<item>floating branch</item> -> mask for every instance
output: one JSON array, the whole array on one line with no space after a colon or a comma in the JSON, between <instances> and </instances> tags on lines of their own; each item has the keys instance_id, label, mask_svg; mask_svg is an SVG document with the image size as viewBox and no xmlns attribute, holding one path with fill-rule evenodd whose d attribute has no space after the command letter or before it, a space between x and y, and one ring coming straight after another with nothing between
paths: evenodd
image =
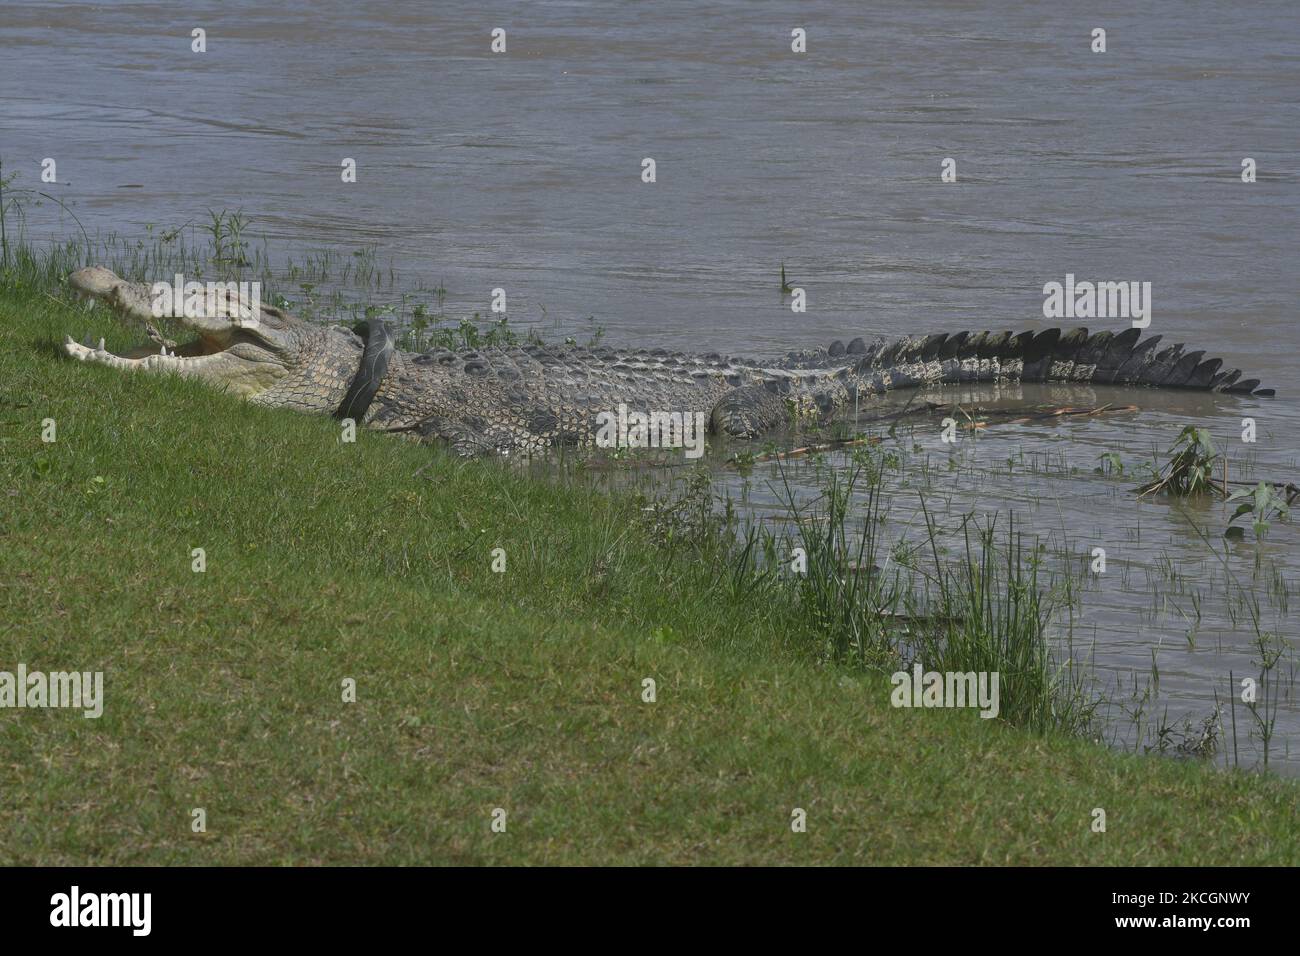
<instances>
[{"instance_id":1,"label":"floating branch","mask_svg":"<svg viewBox=\"0 0 1300 956\"><path fill-rule=\"evenodd\" d=\"M755 463L786 460L848 447L879 444L884 440L880 437L872 436L862 438L852 439L834 440L824 443L800 447L784 452L774 452L764 454L751 459ZM738 460L734 457L727 462L730 466L739 464Z\"/></svg>"},{"instance_id":2,"label":"floating branch","mask_svg":"<svg viewBox=\"0 0 1300 956\"><path fill-rule=\"evenodd\" d=\"M992 419L998 424L1019 424L1046 423L1066 417L1088 417L1107 414L1132 413L1140 410L1137 405L1125 405L1119 406L1109 404L1094 408L1071 406L1041 406L1027 414L1019 410L993 410L975 409L976 413L980 415L980 420L975 420L962 406L937 406L941 410L953 410L965 415L968 421L962 426L969 430L986 428Z\"/></svg>"}]
</instances>

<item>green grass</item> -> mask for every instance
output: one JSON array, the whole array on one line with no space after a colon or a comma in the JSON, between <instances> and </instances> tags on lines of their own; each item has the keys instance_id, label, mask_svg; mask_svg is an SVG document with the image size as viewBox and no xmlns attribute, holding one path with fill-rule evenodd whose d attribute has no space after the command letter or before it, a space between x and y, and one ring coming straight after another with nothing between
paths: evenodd
<instances>
[{"instance_id":1,"label":"green grass","mask_svg":"<svg viewBox=\"0 0 1300 956\"><path fill-rule=\"evenodd\" d=\"M184 381L123 375L61 359L54 346L64 333L104 335L112 349L129 343L104 314L62 304L35 290L0 287L0 668L104 670L107 702L99 721L66 711L0 710L0 864L621 863L800 864L818 863L1297 864L1294 783L1168 760L1121 755L1064 734L1035 735L966 712L891 709L886 676L815 662L820 637L781 591L747 589L708 543L665 552L648 538L633 501L512 473L499 463L459 463L436 450L369 433L342 445L335 422L256 408ZM792 808L808 810L807 833L790 832ZM491 572L491 548L507 550L507 573ZM191 833L191 809L205 808L208 832ZM1093 807L1107 810L1107 833L1091 832ZM506 833L489 829L494 807L508 810ZM207 573L191 572L193 547L206 549ZM642 679L657 681L657 703L641 702ZM40 442L44 418L57 421L57 443ZM341 681L356 679L358 702L343 703Z\"/></svg>"}]
</instances>

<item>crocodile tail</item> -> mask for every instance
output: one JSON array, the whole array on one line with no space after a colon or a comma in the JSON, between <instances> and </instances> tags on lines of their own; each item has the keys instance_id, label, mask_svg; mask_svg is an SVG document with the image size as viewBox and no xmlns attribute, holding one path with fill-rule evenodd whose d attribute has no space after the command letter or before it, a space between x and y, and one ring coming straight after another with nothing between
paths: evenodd
<instances>
[{"instance_id":1,"label":"crocodile tail","mask_svg":"<svg viewBox=\"0 0 1300 956\"><path fill-rule=\"evenodd\" d=\"M1259 379L1242 379L1240 370L1223 370L1221 358L1204 358L1204 351L1186 351L1182 343L1158 349L1162 336L1156 335L1141 341L1139 329L1089 334L1084 327L1065 331L1055 328L1037 332L965 332L905 338L873 348L864 347L858 340L835 351L853 360L838 371L837 376L869 391L881 392L893 388L996 381L1069 382L1187 388L1259 396L1273 396L1274 390L1258 388Z\"/></svg>"}]
</instances>

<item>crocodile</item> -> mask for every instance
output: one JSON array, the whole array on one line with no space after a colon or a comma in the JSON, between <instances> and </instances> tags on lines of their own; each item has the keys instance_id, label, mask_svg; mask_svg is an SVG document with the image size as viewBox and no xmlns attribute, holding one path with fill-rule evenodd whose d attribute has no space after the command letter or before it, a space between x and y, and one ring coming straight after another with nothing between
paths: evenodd
<instances>
[{"instance_id":1,"label":"crocodile","mask_svg":"<svg viewBox=\"0 0 1300 956\"><path fill-rule=\"evenodd\" d=\"M102 303L148 330L152 342L121 354L66 338L64 349L72 358L121 370L176 374L214 384L257 404L355 420L369 428L447 444L459 454L538 454L560 446L597 446L611 415L697 416L712 434L749 440L805 414L826 421L895 389L964 383L1048 382L1159 386L1263 396L1274 392L1182 344L1157 348L1162 336L1141 337L1139 329L1088 333L1088 329L942 333L869 344L861 338L766 361L653 349L624 349L532 344L458 350L437 348L418 354L397 349L386 322L372 321L348 328L305 321L278 307L241 300L235 284L211 284L180 322L196 337L179 347L156 332L153 287L125 280L100 265L73 272L68 281L75 293Z\"/></svg>"}]
</instances>

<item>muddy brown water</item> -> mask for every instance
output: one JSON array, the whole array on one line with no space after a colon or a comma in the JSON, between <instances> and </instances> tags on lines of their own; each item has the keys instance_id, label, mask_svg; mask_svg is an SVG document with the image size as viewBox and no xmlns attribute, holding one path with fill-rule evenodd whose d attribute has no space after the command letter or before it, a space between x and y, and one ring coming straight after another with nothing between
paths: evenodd
<instances>
[{"instance_id":1,"label":"muddy brown water","mask_svg":"<svg viewBox=\"0 0 1300 956\"><path fill-rule=\"evenodd\" d=\"M341 2L88 4L7 2L0 9L0 161L34 188L43 158L55 158L59 182L41 187L65 201L89 232L130 237L207 218L209 209L245 209L276 257L374 246L400 289L445 286L449 313L487 312L493 288L506 289L511 316L594 320L609 342L761 355L853 337L986 328L1045 329L1043 283L1077 278L1152 282L1152 332L1220 356L1278 391L1274 400L1096 388L1069 400L1138 404L1139 413L1046 426L1000 425L953 448L927 427L910 436L906 469L930 470L929 488L946 513L1010 511L1075 553L1106 546L1109 570L1090 584L1073 624L1103 678L1144 681L1159 666L1159 711L1199 721L1230 693L1227 677L1258 674L1253 630L1225 594L1223 567L1194 529L1202 526L1220 549L1227 506L1132 500L1131 485L1094 476L1098 455L1115 451L1131 466L1164 450L1185 423L1207 427L1233 460L1233 473L1295 481L1300 418L1297 246L1300 235L1300 15L1293 4L1195 2L1060 4L687 3L361 4ZM1275 523L1263 545L1230 545L1227 568L1260 596L1264 628L1295 644L1300 627L1284 605L1296 574L1297 527ZM1270 759L1282 772L1300 773L1300 716L1285 673ZM762 466L747 480L725 473L722 482L761 516L777 509ZM49 203L28 211L32 236L72 235L79 227ZM1262 750L1239 706L1236 761L1254 767ZM796 315L778 292L780 264L808 296L808 311ZM1107 53L1090 52L1092 28L1107 29ZM790 52L793 28L807 29L807 54ZM491 30L506 29L507 53L490 53ZM943 158L956 159L957 183L940 182ZM358 163L356 183L340 182L345 156ZM190 52L193 29L206 30L207 53ZM1256 420L1257 442L1240 441L1244 417ZM1241 182L1243 158L1256 160L1257 182ZM641 182L643 158L655 159L657 182ZM1021 398L1060 400L1062 394L1027 388ZM1122 329L1123 319L1102 319L1091 327ZM899 515L909 514L900 476Z\"/></svg>"}]
</instances>

